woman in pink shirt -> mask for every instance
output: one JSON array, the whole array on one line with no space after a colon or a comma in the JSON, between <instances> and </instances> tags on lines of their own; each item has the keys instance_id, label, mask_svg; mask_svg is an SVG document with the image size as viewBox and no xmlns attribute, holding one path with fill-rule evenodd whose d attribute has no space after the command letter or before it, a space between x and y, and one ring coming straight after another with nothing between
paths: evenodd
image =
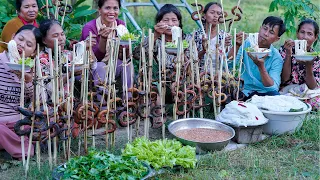
<instances>
[{"instance_id":1,"label":"woman in pink shirt","mask_svg":"<svg viewBox=\"0 0 320 180\"><path fill-rule=\"evenodd\" d=\"M15 124L20 118L20 113L15 109L20 106L21 86L21 72L13 71L8 67L7 62L10 62L9 57L7 52L2 52L4 53L0 53L0 118L0 150L4 150L8 152L12 157L20 159L22 158L21 147L21 138L13 130ZM20 28L14 36L13 39L17 44L17 48L21 56L22 52L25 51L25 58L29 57L33 58L36 54L37 43L41 43L42 36L38 28L31 25L25 25ZM25 98L32 98L33 87L31 82L32 80L32 75L26 72L25 77ZM25 138L25 151L28 152L28 138ZM33 145L32 147L31 153L33 156Z\"/></svg>"}]
</instances>

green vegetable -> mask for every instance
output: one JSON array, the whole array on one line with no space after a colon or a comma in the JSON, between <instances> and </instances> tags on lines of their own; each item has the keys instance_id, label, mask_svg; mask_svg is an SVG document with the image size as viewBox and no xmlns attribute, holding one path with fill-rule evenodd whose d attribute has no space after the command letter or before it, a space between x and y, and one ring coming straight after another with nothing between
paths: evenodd
<instances>
[{"instance_id":1,"label":"green vegetable","mask_svg":"<svg viewBox=\"0 0 320 180\"><path fill-rule=\"evenodd\" d=\"M131 39L132 41L136 40L140 39L139 38L138 34L137 36L131 33L128 33L124 34L122 37L121 35L121 40L129 41L127 40Z\"/></svg>"},{"instance_id":2,"label":"green vegetable","mask_svg":"<svg viewBox=\"0 0 320 180\"><path fill-rule=\"evenodd\" d=\"M305 53L308 55L315 56L320 56L320 51L316 52L317 51L313 52L309 52Z\"/></svg>"},{"instance_id":3,"label":"green vegetable","mask_svg":"<svg viewBox=\"0 0 320 180\"><path fill-rule=\"evenodd\" d=\"M167 42L165 46L167 48L177 48L177 45L172 42ZM184 49L189 47L189 45L187 41L185 40L181 41L183 42L183 47Z\"/></svg>"},{"instance_id":4,"label":"green vegetable","mask_svg":"<svg viewBox=\"0 0 320 180\"><path fill-rule=\"evenodd\" d=\"M254 52L255 51L254 48L250 47L245 48L245 51L250 52Z\"/></svg>"},{"instance_id":5,"label":"green vegetable","mask_svg":"<svg viewBox=\"0 0 320 180\"><path fill-rule=\"evenodd\" d=\"M117 179L122 180L131 179L129 180L140 179L148 174L148 168L140 161L138 161L136 157L126 157L116 156L107 152L90 151L88 155L79 157L73 158L64 166L58 169L58 172L63 172L63 179Z\"/></svg>"},{"instance_id":6,"label":"green vegetable","mask_svg":"<svg viewBox=\"0 0 320 180\"><path fill-rule=\"evenodd\" d=\"M34 65L34 60L29 57L25 59L25 65L30 67L31 69ZM22 60L21 58L18 62L18 64L21 64L22 66Z\"/></svg>"},{"instance_id":7,"label":"green vegetable","mask_svg":"<svg viewBox=\"0 0 320 180\"><path fill-rule=\"evenodd\" d=\"M195 148L190 146L183 146L179 141L175 140L170 140L166 139L162 140L150 141L143 137L141 138L136 138L132 144L127 144L121 156L136 156L140 160L146 161L150 163L150 165L156 169L159 169L163 167L171 167L179 165L185 168L194 168L196 164L196 157Z\"/></svg>"}]
</instances>

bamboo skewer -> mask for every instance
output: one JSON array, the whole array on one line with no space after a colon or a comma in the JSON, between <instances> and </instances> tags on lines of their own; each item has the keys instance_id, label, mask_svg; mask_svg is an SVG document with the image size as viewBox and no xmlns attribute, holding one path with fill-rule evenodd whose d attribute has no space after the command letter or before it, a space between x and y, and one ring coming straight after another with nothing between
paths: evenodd
<instances>
[{"instance_id":1,"label":"bamboo skewer","mask_svg":"<svg viewBox=\"0 0 320 180\"><path fill-rule=\"evenodd\" d=\"M25 53L23 50L22 57L22 70L21 75L22 73L21 78L21 90L20 103L20 107L24 107L24 96L25 78L24 73L25 75ZM24 136L21 136L21 143L22 157L23 165L25 168L25 147L24 143L25 139ZM20 113L20 118L22 119L25 117L21 114ZM22 126L22 129L24 129L24 126Z\"/></svg>"},{"instance_id":2,"label":"bamboo skewer","mask_svg":"<svg viewBox=\"0 0 320 180\"><path fill-rule=\"evenodd\" d=\"M49 0L46 0L46 6L47 18L49 19L50 18L49 7Z\"/></svg>"},{"instance_id":3,"label":"bamboo skewer","mask_svg":"<svg viewBox=\"0 0 320 180\"><path fill-rule=\"evenodd\" d=\"M146 86L147 76L143 76L143 86L142 84L143 89L146 93L146 96L144 96L144 103L146 104L145 111L145 117L146 117L144 121L144 135L147 139L148 138L147 134L147 130L149 127L148 128L148 123L147 121L149 120L148 115L148 104L147 106L148 100L148 94ZM145 74L146 74L146 64L145 53L145 49L143 46L141 50L142 52L142 73Z\"/></svg>"},{"instance_id":4,"label":"bamboo skewer","mask_svg":"<svg viewBox=\"0 0 320 180\"><path fill-rule=\"evenodd\" d=\"M236 67L236 48L234 48L233 57L233 77L235 77ZM234 44L236 47L236 27L234 30Z\"/></svg>"},{"instance_id":5,"label":"bamboo skewer","mask_svg":"<svg viewBox=\"0 0 320 180\"><path fill-rule=\"evenodd\" d=\"M54 79L55 79L54 83L55 83L53 88L55 88L55 92L54 109L54 115L55 113L54 119L54 121L56 124L58 119L57 115L58 111L59 97L59 68L58 64L59 60L58 61L59 54L59 50L58 41L56 38L54 42L54 46L55 68L55 74ZM54 161L54 165L56 165L57 161L57 146L58 140L56 136L54 139L55 148L54 146L54 155L53 157Z\"/></svg>"},{"instance_id":6,"label":"bamboo skewer","mask_svg":"<svg viewBox=\"0 0 320 180\"><path fill-rule=\"evenodd\" d=\"M165 47L165 36L166 35L162 34L161 39L161 59L158 60L159 66L159 71L162 72L163 74L163 78L164 82L161 81L160 88L161 92L159 91L160 100L161 110L162 128L162 134L163 140L165 137L165 130L164 117L164 113L162 109L163 104L165 104L166 86L166 66L165 62L166 58ZM162 75L160 72L159 76L160 80L161 80L162 76ZM165 112L165 108L164 106L164 110Z\"/></svg>"},{"instance_id":7,"label":"bamboo skewer","mask_svg":"<svg viewBox=\"0 0 320 180\"><path fill-rule=\"evenodd\" d=\"M126 104L126 108L127 114L126 118L127 124L127 134L128 142L131 142L130 134L130 130L129 115L129 109L128 105L129 101L128 98L128 94L127 77L127 70L126 72L127 66L126 54L126 50L127 49L123 48L123 65L124 79L125 79L123 83L123 91Z\"/></svg>"},{"instance_id":8,"label":"bamboo skewer","mask_svg":"<svg viewBox=\"0 0 320 180\"><path fill-rule=\"evenodd\" d=\"M25 173L25 178L29 177L28 176L29 165L31 152L32 142L34 127L34 123L36 119L35 116L35 114L34 113L32 117L32 121L31 128L29 138L28 150L26 166ZM36 102L36 98L37 92L36 93L37 79L36 73L37 71L37 67L35 67L34 70L33 74L34 76L33 83L34 93L33 91L33 96L32 111L35 111ZM37 53L38 51L37 57L37 61L39 57L39 45L37 45Z\"/></svg>"},{"instance_id":9,"label":"bamboo skewer","mask_svg":"<svg viewBox=\"0 0 320 180\"><path fill-rule=\"evenodd\" d=\"M66 11L68 4L68 0L65 1L65 6L62 18L61 23L61 27L63 27L65 15L66 15ZM91 32L90 31L90 33L91 33ZM91 41L90 42L91 44Z\"/></svg>"},{"instance_id":10,"label":"bamboo skewer","mask_svg":"<svg viewBox=\"0 0 320 180\"><path fill-rule=\"evenodd\" d=\"M236 15L233 15L232 21L230 26L229 33L231 32L233 24L234 24L234 16ZM238 8L239 8L241 0L238 0L237 7Z\"/></svg>"},{"instance_id":11,"label":"bamboo skewer","mask_svg":"<svg viewBox=\"0 0 320 180\"><path fill-rule=\"evenodd\" d=\"M236 98L238 102L239 98L240 84L241 72L242 68L241 70L242 66L243 56L244 47L242 47L241 52L240 62L239 67L238 78L237 93L237 98ZM242 40L242 44L244 44L244 31L243 33Z\"/></svg>"}]
</instances>

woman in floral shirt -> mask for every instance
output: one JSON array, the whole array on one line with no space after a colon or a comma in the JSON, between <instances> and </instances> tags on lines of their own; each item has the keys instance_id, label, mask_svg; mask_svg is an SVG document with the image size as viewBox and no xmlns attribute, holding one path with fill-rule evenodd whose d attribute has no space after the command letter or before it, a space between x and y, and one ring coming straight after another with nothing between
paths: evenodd
<instances>
[{"instance_id":1,"label":"woman in floral shirt","mask_svg":"<svg viewBox=\"0 0 320 180\"><path fill-rule=\"evenodd\" d=\"M205 7L203 12L202 23L203 23L206 36L208 36L208 31L207 33L211 23L210 42L210 50L215 53L216 49L217 39L219 44L222 42L225 32L222 28L223 26L222 25L218 33L218 29L219 19L222 15L222 8L220 4L216 2L209 2ZM207 40L208 42L207 37L204 36L203 30L200 28L194 32L194 36L197 48L199 53L198 54L199 59L201 60L200 63L201 68L203 68L205 63L205 55L208 50L206 48ZM231 35L230 37L228 33L226 33L225 46L226 48L231 45ZM213 56L213 67L215 70L215 56Z\"/></svg>"},{"instance_id":2,"label":"woman in floral shirt","mask_svg":"<svg viewBox=\"0 0 320 180\"><path fill-rule=\"evenodd\" d=\"M294 48L294 41L290 39L285 41L285 44L279 49L280 53L284 60L284 64L281 77L282 79L282 85L286 86L292 84L306 84L309 89L313 90L319 88L320 82L320 62L319 57L314 58L314 60L305 62L294 58L296 57L292 56L295 51ZM297 34L297 39L302 40L307 40L307 52L313 52L312 45L318 38L319 32L319 27L315 20L307 19L303 21L298 25ZM315 109L320 109L320 96L316 96L318 97L313 98L308 101L313 107Z\"/></svg>"}]
</instances>

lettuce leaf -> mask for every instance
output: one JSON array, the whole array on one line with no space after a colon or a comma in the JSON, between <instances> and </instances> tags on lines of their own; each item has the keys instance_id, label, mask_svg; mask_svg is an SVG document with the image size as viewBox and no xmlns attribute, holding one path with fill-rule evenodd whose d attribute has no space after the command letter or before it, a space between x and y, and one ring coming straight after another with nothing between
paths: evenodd
<instances>
[{"instance_id":1,"label":"lettuce leaf","mask_svg":"<svg viewBox=\"0 0 320 180\"><path fill-rule=\"evenodd\" d=\"M195 148L190 146L183 146L179 141L175 140L170 140L166 139L162 140L150 141L143 137L141 138L136 138L131 144L127 144L125 148L122 153L122 156L127 157L136 156L140 160L148 162L153 168L158 169L165 167L171 167L179 165L185 168L194 168L197 162L196 157Z\"/></svg>"},{"instance_id":2,"label":"lettuce leaf","mask_svg":"<svg viewBox=\"0 0 320 180\"><path fill-rule=\"evenodd\" d=\"M30 67L31 69L34 65L34 60L29 57L25 59L25 65ZM18 64L22 65L22 60L21 58L18 62Z\"/></svg>"}]
</instances>

